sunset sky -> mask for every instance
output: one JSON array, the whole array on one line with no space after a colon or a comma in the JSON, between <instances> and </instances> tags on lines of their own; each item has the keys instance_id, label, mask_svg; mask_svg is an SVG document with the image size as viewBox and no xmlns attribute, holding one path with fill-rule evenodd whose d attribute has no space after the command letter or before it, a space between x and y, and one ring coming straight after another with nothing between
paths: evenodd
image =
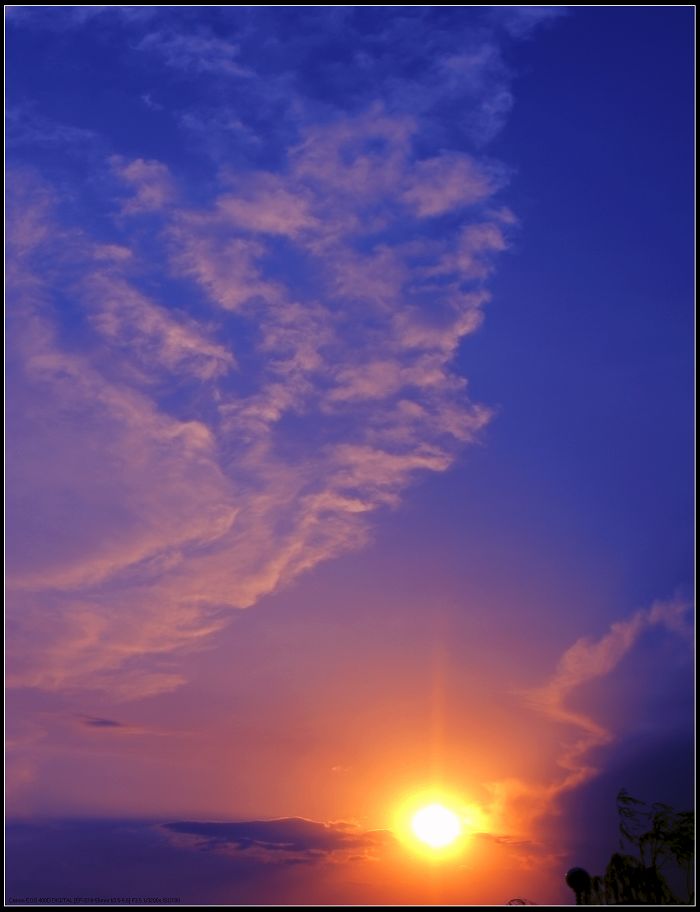
<instances>
[{"instance_id":1,"label":"sunset sky","mask_svg":"<svg viewBox=\"0 0 700 912\"><path fill-rule=\"evenodd\" d=\"M562 873L574 863L599 873L617 844L615 796L619 788L684 809L693 805L693 11L692 7L15 7L6 16L7 54L7 897L172 897L199 903L436 903L573 902ZM449 852L422 847L410 833L412 812L436 800L458 814L464 831Z\"/></svg>"}]
</instances>

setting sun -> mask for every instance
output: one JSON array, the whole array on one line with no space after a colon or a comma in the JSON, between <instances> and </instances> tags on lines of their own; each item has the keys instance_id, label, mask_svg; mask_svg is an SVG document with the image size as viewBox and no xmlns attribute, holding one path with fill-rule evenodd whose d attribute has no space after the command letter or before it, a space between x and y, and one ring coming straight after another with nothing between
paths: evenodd
<instances>
[{"instance_id":1,"label":"setting sun","mask_svg":"<svg viewBox=\"0 0 700 912\"><path fill-rule=\"evenodd\" d=\"M462 827L459 817L452 811L440 804L432 804L420 809L413 817L411 827L417 838L432 848L441 848L450 844L458 838L462 831Z\"/></svg>"},{"instance_id":2,"label":"setting sun","mask_svg":"<svg viewBox=\"0 0 700 912\"><path fill-rule=\"evenodd\" d=\"M418 792L406 797L395 806L394 830L408 850L416 852L426 860L440 861L460 855L469 845L474 834L489 831L492 823L484 810L471 800L466 801L460 789L448 791L439 786Z\"/></svg>"}]
</instances>

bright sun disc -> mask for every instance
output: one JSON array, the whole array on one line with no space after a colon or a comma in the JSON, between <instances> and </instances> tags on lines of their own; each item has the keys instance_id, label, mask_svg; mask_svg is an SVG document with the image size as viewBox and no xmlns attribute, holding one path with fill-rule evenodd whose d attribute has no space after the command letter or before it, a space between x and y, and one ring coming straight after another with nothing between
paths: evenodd
<instances>
[{"instance_id":1,"label":"bright sun disc","mask_svg":"<svg viewBox=\"0 0 700 912\"><path fill-rule=\"evenodd\" d=\"M459 817L447 808L439 804L432 804L420 809L412 818L412 829L417 838L433 848L441 848L448 845L460 836L462 828Z\"/></svg>"}]
</instances>

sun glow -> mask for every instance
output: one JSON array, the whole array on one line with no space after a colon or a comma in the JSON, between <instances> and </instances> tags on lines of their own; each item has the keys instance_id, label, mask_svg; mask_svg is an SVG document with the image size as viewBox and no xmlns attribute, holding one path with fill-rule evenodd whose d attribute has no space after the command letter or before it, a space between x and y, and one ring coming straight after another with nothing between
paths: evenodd
<instances>
[{"instance_id":1,"label":"sun glow","mask_svg":"<svg viewBox=\"0 0 700 912\"><path fill-rule=\"evenodd\" d=\"M458 793L437 788L414 793L395 806L394 828L397 835L408 849L431 861L437 862L458 856L465 850L474 834L488 830L490 824L482 808L471 802L467 803Z\"/></svg>"},{"instance_id":2,"label":"sun glow","mask_svg":"<svg viewBox=\"0 0 700 912\"><path fill-rule=\"evenodd\" d=\"M412 830L418 839L432 848L439 849L452 843L462 834L462 824L458 815L441 804L434 803L421 808L413 817L411 823Z\"/></svg>"}]
</instances>

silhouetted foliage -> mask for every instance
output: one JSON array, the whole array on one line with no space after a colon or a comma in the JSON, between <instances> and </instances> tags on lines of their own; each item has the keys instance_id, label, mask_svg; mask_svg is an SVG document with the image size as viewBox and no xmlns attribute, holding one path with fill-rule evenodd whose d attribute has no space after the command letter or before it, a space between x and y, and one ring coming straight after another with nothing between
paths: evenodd
<instances>
[{"instance_id":1,"label":"silhouetted foliage","mask_svg":"<svg viewBox=\"0 0 700 912\"><path fill-rule=\"evenodd\" d=\"M613 853L603 876L592 876L590 888L583 900L583 904L689 904L693 902L694 811L678 812L668 805L660 803L648 804L632 796L623 789L617 795L621 852ZM684 876L686 896L676 896L666 877L672 872L679 881L679 874Z\"/></svg>"}]
</instances>

